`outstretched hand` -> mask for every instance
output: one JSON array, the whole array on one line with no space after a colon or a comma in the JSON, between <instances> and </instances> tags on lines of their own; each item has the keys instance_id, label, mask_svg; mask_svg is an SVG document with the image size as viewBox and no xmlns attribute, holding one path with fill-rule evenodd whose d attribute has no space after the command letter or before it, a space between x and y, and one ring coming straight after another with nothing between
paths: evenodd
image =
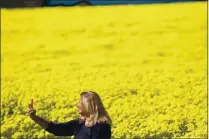
<instances>
[{"instance_id":1,"label":"outstretched hand","mask_svg":"<svg viewBox=\"0 0 209 139\"><path fill-rule=\"evenodd\" d=\"M31 103L29 103L28 108L28 114L31 118L32 117L36 115L36 111L33 106L33 99L31 99Z\"/></svg>"}]
</instances>

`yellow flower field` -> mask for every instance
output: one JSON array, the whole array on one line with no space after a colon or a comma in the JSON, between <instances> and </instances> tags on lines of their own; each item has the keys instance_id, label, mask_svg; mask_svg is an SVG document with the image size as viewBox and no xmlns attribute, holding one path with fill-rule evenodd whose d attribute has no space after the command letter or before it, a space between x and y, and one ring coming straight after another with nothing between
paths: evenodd
<instances>
[{"instance_id":1,"label":"yellow flower field","mask_svg":"<svg viewBox=\"0 0 209 139\"><path fill-rule=\"evenodd\" d=\"M29 9L3 9L1 16L2 23L1 44L1 132L2 138L58 138L47 132L29 118L27 114L29 99L34 98L35 108L39 116L52 121L66 122L77 117L77 109L74 105L78 102L79 95L82 91L91 90L98 92L113 121L112 132L112 138L122 139L137 138L206 138L207 134L207 15L207 2L197 2L195 3L184 3L170 4L115 6L41 8Z\"/></svg>"}]
</instances>

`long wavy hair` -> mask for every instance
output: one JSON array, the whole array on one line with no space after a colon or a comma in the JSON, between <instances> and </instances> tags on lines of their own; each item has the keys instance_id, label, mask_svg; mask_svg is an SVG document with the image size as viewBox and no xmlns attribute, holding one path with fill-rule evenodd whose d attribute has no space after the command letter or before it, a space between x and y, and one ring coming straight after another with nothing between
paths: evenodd
<instances>
[{"instance_id":1,"label":"long wavy hair","mask_svg":"<svg viewBox=\"0 0 209 139\"><path fill-rule=\"evenodd\" d=\"M101 99L97 93L92 91L88 91L86 92L82 92L80 95L80 99L81 103L83 106L85 113L89 115L88 120L89 118L88 122L92 125L96 124L97 123L106 123L111 125L112 123L111 119L103 104ZM84 122L86 119L82 116L80 114L79 120L80 122Z\"/></svg>"}]
</instances>

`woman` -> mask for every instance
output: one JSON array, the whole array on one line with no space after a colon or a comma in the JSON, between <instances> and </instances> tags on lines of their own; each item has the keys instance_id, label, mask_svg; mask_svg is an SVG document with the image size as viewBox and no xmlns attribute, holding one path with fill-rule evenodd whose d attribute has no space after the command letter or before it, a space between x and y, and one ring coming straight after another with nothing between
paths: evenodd
<instances>
[{"instance_id":1,"label":"woman","mask_svg":"<svg viewBox=\"0 0 209 139\"><path fill-rule=\"evenodd\" d=\"M36 111L33 107L33 99L31 103L30 105L29 103L29 108L28 113L31 119L41 126L43 128L50 133L51 133L56 136L73 136L74 134L75 139L111 139L111 119L108 114L104 107L104 106L98 94L92 91L87 91L89 92L82 92L80 95L80 99L78 104L77 105L78 110L80 117L76 119L63 123L57 123L50 121L48 121L36 115Z\"/></svg>"}]
</instances>

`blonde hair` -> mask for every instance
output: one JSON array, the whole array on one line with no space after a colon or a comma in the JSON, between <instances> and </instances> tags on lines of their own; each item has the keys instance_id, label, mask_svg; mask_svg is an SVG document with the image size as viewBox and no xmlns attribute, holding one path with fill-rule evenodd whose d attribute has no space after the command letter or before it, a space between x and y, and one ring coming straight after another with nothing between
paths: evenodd
<instances>
[{"instance_id":1,"label":"blonde hair","mask_svg":"<svg viewBox=\"0 0 209 139\"><path fill-rule=\"evenodd\" d=\"M84 108L85 114L86 112L89 116L89 120L88 122L92 125L96 124L97 123L106 123L111 125L112 123L111 119L102 102L101 99L97 93L92 91L87 91L89 92L82 92L80 95L80 100ZM79 119L82 122L86 121L85 120L81 115Z\"/></svg>"}]
</instances>

